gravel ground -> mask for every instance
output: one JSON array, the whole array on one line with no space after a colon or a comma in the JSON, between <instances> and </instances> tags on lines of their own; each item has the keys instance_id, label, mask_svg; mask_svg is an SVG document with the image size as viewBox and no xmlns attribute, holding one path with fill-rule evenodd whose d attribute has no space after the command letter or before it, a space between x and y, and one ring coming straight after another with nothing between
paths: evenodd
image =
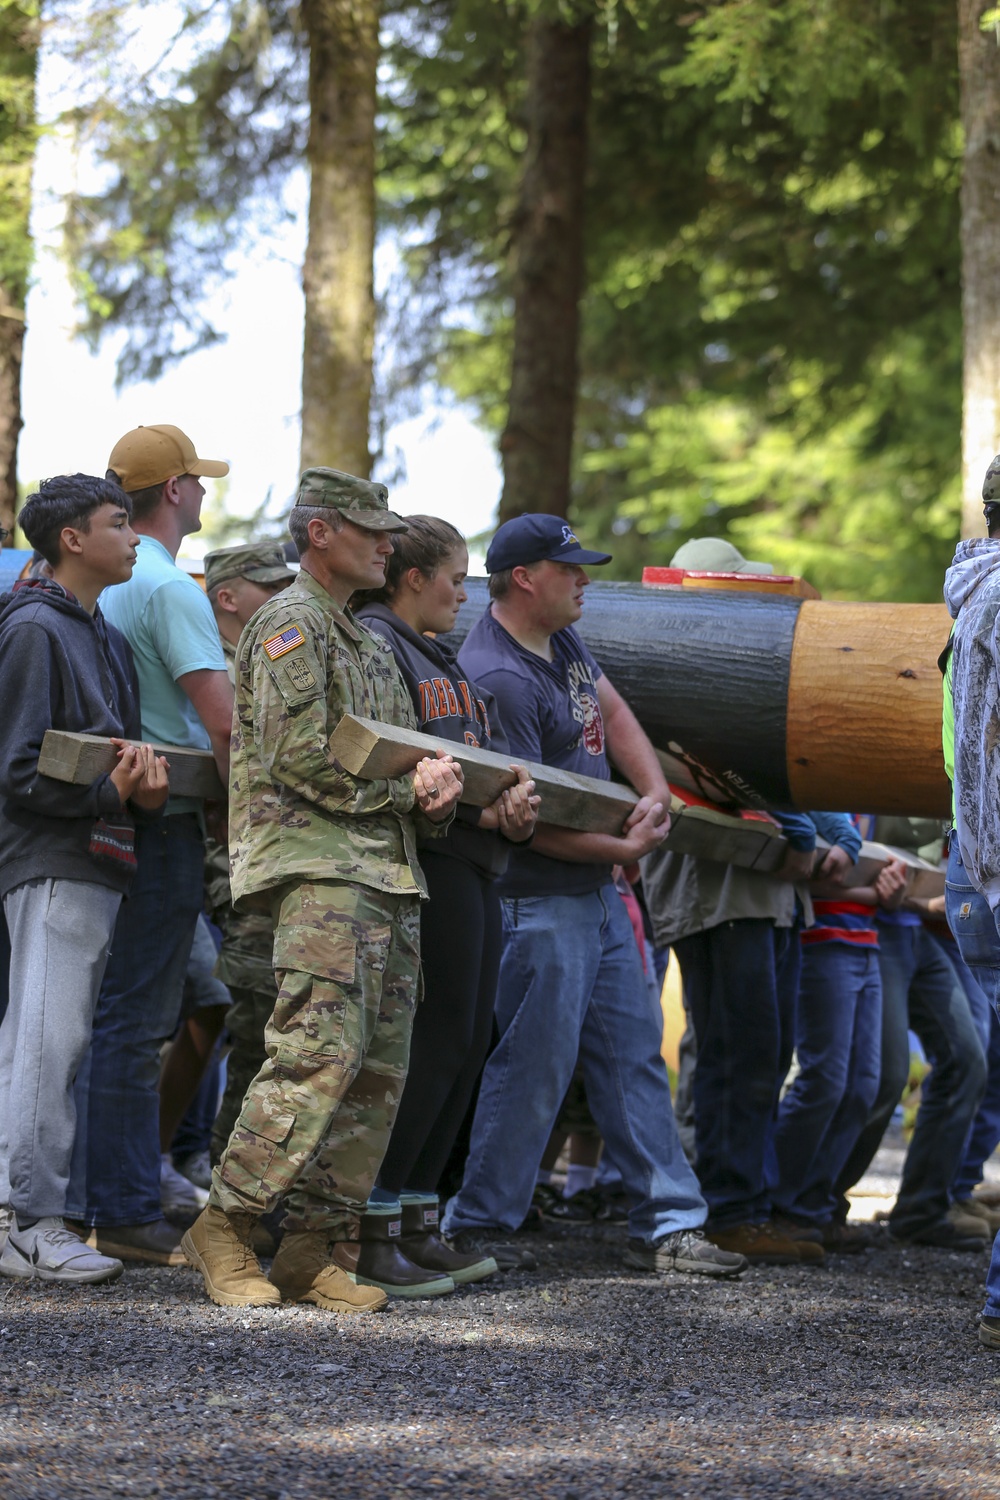
<instances>
[{"instance_id":1,"label":"gravel ground","mask_svg":"<svg viewBox=\"0 0 1000 1500\"><path fill-rule=\"evenodd\" d=\"M621 1234L603 1230L531 1236L539 1271L506 1276L436 1301L394 1303L381 1316L342 1318L303 1307L245 1311L214 1308L189 1270L132 1269L112 1288L68 1291L33 1283L0 1284L0 1493L7 1500L82 1500L105 1495L221 1497L286 1500L441 1494L580 1500L611 1496L776 1497L997 1496L999 1360L975 1340L988 1256L887 1248L830 1260L821 1270L756 1269L732 1284L681 1276L649 1277L620 1268ZM865 1186L867 1202L890 1187L899 1152L888 1151Z\"/></svg>"}]
</instances>

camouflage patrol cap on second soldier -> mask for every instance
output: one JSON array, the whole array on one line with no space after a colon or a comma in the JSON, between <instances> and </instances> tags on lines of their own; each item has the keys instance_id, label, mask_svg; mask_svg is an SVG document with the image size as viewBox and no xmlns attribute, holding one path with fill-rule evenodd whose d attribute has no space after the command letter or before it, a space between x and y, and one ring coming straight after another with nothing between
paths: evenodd
<instances>
[{"instance_id":1,"label":"camouflage patrol cap on second soldier","mask_svg":"<svg viewBox=\"0 0 1000 1500\"><path fill-rule=\"evenodd\" d=\"M385 486L331 468L316 467L307 470L302 474L295 504L299 506L335 509L342 517L359 526L376 531L391 532L406 532L408 528L404 520L387 508L388 491Z\"/></svg>"},{"instance_id":2,"label":"camouflage patrol cap on second soldier","mask_svg":"<svg viewBox=\"0 0 1000 1500\"><path fill-rule=\"evenodd\" d=\"M982 493L984 504L984 513L988 526L991 530L997 513L1000 508L1000 455L996 455L992 460L986 472L983 484Z\"/></svg>"},{"instance_id":3,"label":"camouflage patrol cap on second soldier","mask_svg":"<svg viewBox=\"0 0 1000 1500\"><path fill-rule=\"evenodd\" d=\"M280 543L258 542L216 550L205 555L204 562L205 589L209 591L226 581L240 577L259 584L290 583L295 575L288 565Z\"/></svg>"}]
</instances>

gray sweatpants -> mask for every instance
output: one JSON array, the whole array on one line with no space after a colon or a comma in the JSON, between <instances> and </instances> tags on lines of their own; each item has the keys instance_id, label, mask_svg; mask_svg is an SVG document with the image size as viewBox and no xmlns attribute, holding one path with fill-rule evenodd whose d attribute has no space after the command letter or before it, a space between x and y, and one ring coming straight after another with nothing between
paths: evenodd
<instances>
[{"instance_id":1,"label":"gray sweatpants","mask_svg":"<svg viewBox=\"0 0 1000 1500\"><path fill-rule=\"evenodd\" d=\"M7 892L3 904L11 940L10 1001L0 1031L0 1204L9 1204L23 1219L63 1215L76 1127L73 1080L89 1046L94 1013L122 896L102 885L67 879L32 879Z\"/></svg>"}]
</instances>

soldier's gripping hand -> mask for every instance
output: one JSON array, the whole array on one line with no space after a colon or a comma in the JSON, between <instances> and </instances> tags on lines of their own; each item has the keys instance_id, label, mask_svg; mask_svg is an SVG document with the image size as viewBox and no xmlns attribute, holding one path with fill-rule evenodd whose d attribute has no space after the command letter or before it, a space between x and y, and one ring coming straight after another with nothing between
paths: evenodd
<instances>
[{"instance_id":1,"label":"soldier's gripping hand","mask_svg":"<svg viewBox=\"0 0 1000 1500\"><path fill-rule=\"evenodd\" d=\"M446 818L460 798L463 786L464 774L460 765L446 751L438 750L436 758L424 757L413 772L412 777L417 804L431 822L440 822Z\"/></svg>"}]
</instances>

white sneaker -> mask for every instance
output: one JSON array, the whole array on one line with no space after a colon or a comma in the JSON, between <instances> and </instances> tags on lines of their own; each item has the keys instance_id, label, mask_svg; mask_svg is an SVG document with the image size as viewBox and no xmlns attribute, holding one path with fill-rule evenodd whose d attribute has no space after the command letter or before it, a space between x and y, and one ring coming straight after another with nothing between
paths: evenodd
<instances>
[{"instance_id":1,"label":"white sneaker","mask_svg":"<svg viewBox=\"0 0 1000 1500\"><path fill-rule=\"evenodd\" d=\"M209 1195L207 1191L197 1186L186 1177L176 1170L169 1154L162 1154L161 1159L161 1204L164 1214L168 1216L173 1213L184 1214L197 1214L208 1205Z\"/></svg>"},{"instance_id":2,"label":"white sneaker","mask_svg":"<svg viewBox=\"0 0 1000 1500\"><path fill-rule=\"evenodd\" d=\"M211 1187L212 1177L212 1167L208 1150L204 1150L187 1155L180 1164L178 1169L183 1176L196 1186L206 1190Z\"/></svg>"},{"instance_id":3,"label":"white sneaker","mask_svg":"<svg viewBox=\"0 0 1000 1500\"><path fill-rule=\"evenodd\" d=\"M0 1274L19 1279L32 1279L73 1284L90 1284L116 1281L124 1269L122 1261L102 1255L65 1227L62 1217L44 1217L27 1229L20 1229L15 1220L10 1226L6 1245L0 1258Z\"/></svg>"}]
</instances>

